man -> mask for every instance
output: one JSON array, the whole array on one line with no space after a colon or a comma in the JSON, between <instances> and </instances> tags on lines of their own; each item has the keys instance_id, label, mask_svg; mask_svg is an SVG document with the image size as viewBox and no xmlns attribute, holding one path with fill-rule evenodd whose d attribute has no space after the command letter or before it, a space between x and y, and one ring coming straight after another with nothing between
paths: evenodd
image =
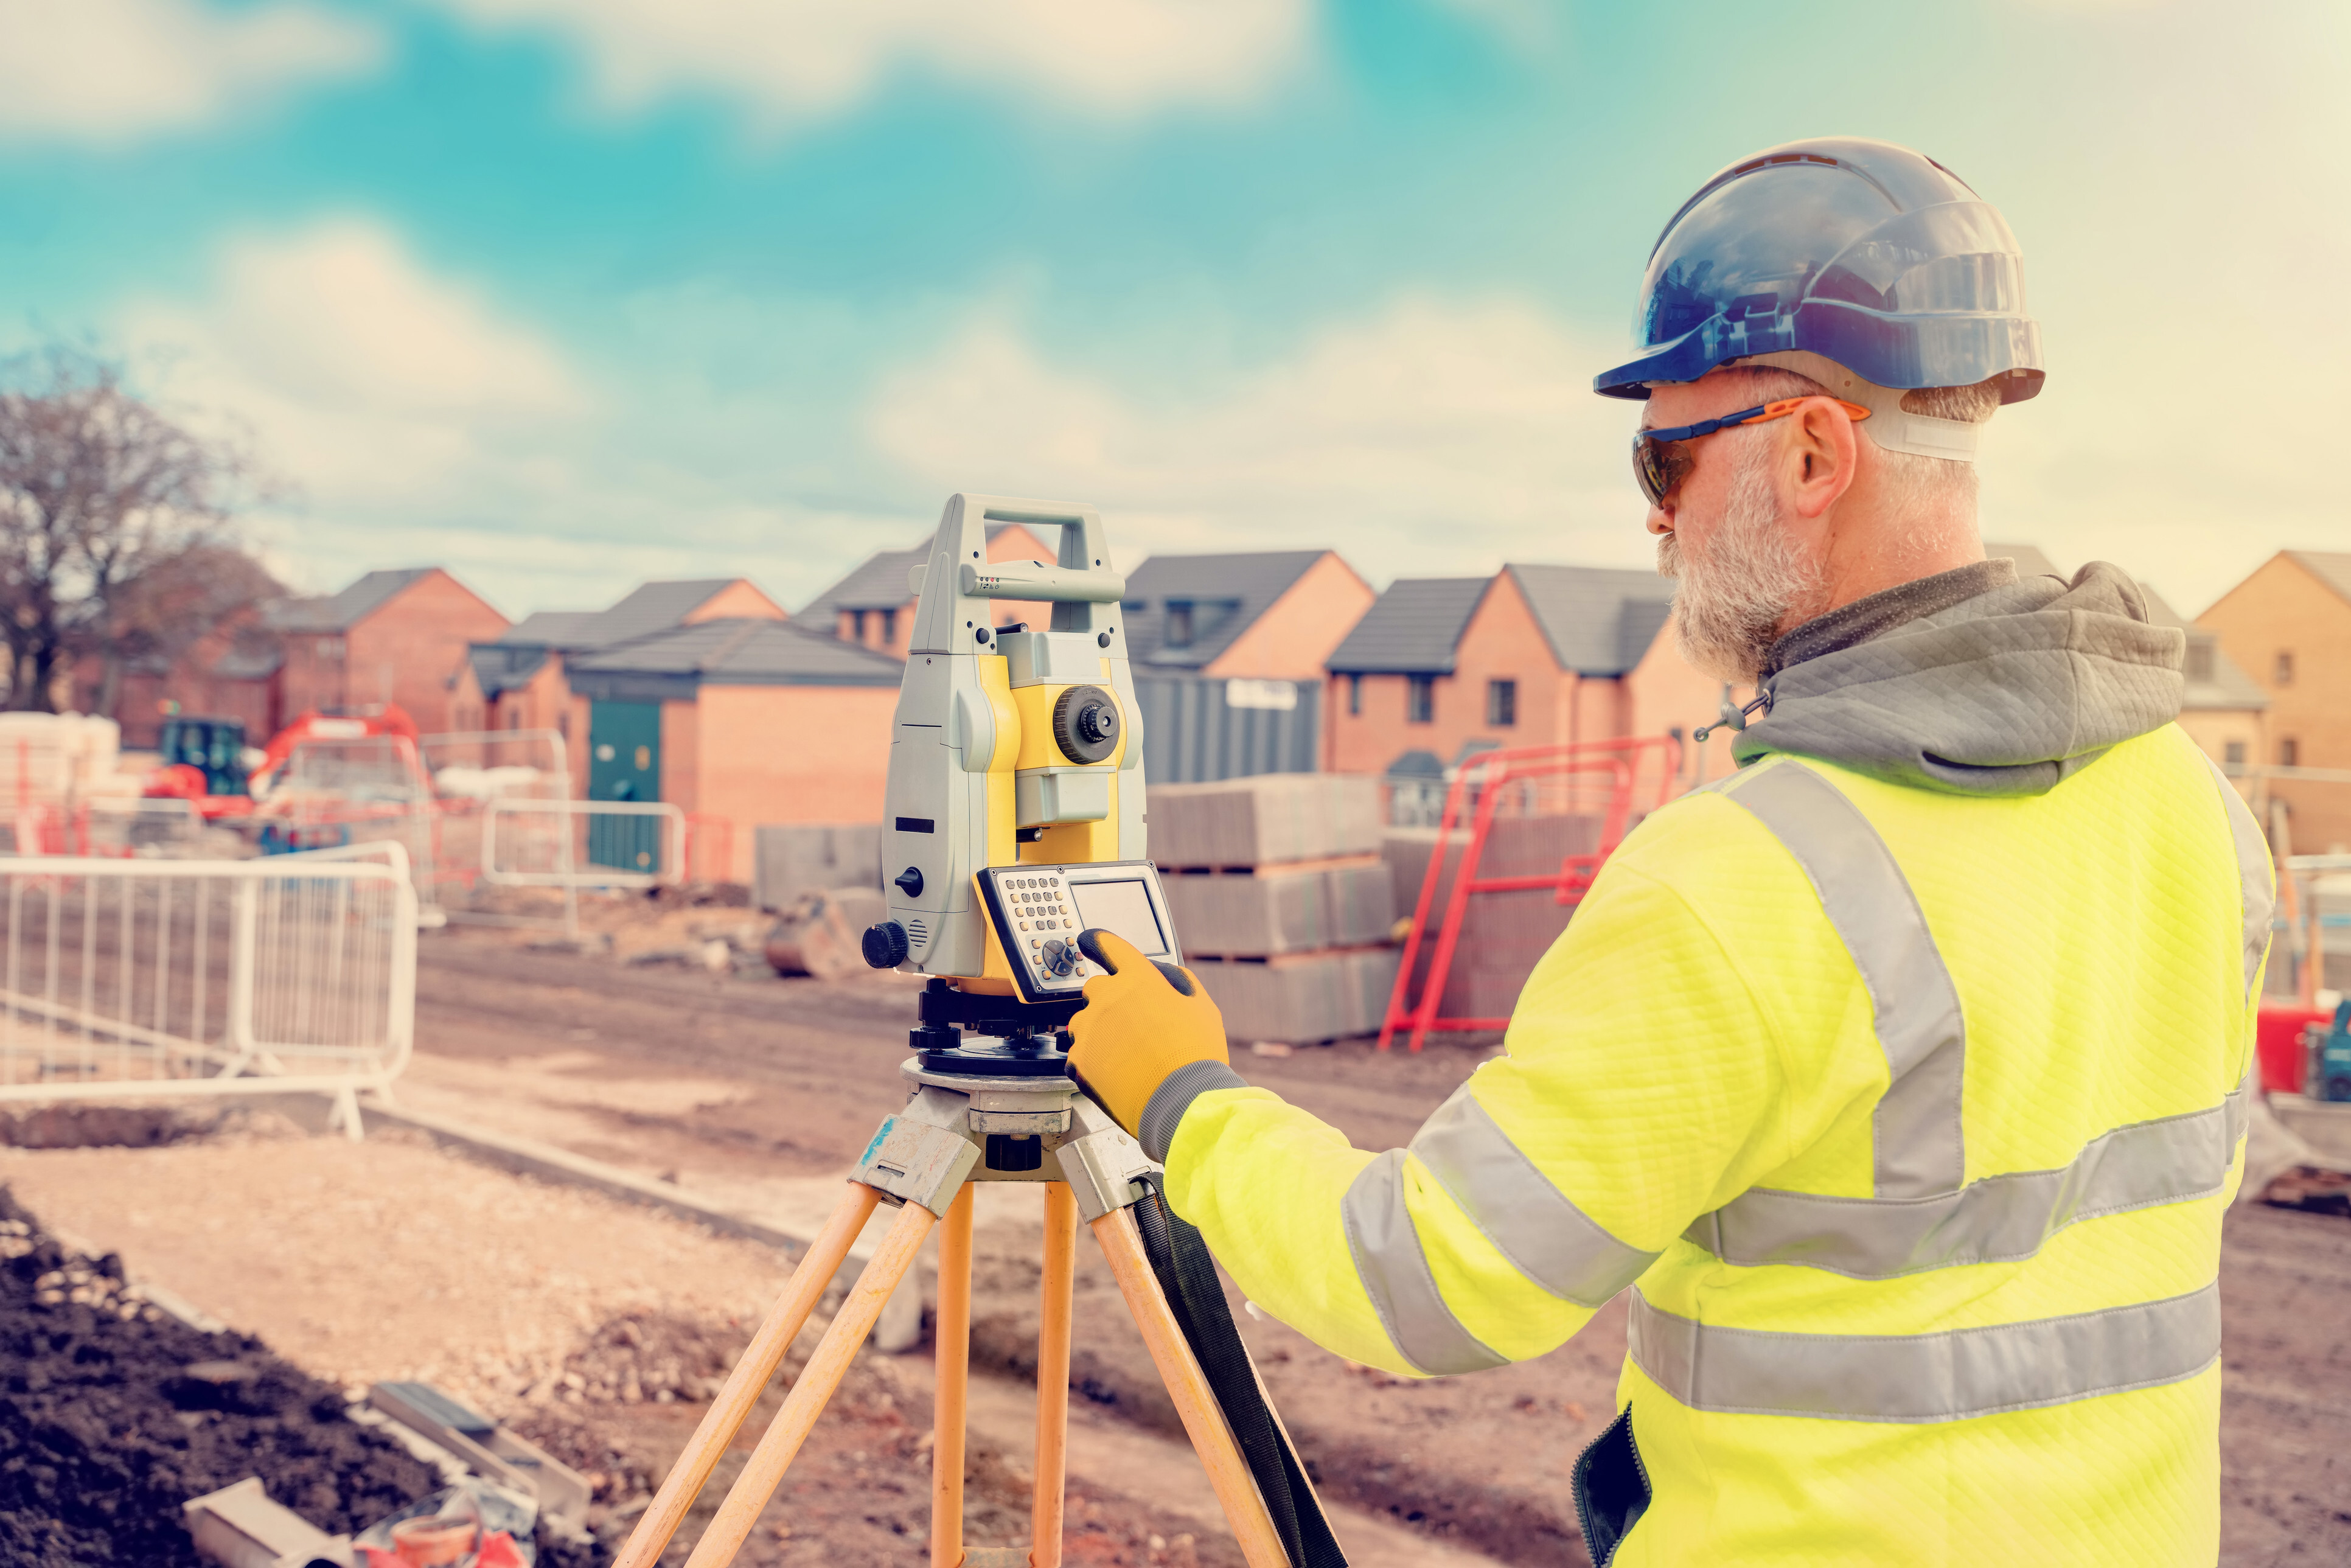
<instances>
[{"instance_id":1,"label":"man","mask_svg":"<svg viewBox=\"0 0 2351 1568\"><path fill-rule=\"evenodd\" d=\"M1666 228L1645 282L1641 358L1597 378L1602 393L1648 401L1635 455L1684 650L1702 669L1759 689L1733 747L1740 771L1652 815L1619 849L1521 995L1506 1043L1403 1149L1374 1155L1231 1072L1214 1002L1100 933L1088 940L1117 971L1089 983L1071 1056L1092 1091L1166 1164L1168 1195L1252 1300L1337 1353L1404 1374L1456 1374L1546 1354L1629 1286L1629 1348L1615 1420L1578 1461L1572 1486L1596 1563L2211 1564L2218 1552L2219 1236L2238 1169L2254 999L2270 926L2271 868L2251 815L2178 727L2182 637L2149 625L2131 581L2100 563L2066 583L1983 559L1974 523L1973 437L1994 408L2039 390L2038 331L2023 316L2015 244L1996 212L1931 160L1886 143L1831 140L1777 148L1718 174Z\"/></svg>"}]
</instances>

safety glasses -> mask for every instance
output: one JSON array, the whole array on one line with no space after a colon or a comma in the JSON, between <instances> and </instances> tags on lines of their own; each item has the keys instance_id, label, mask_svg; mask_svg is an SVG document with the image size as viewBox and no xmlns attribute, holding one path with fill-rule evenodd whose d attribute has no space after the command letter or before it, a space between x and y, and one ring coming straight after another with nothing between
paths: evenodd
<instances>
[{"instance_id":1,"label":"safety glasses","mask_svg":"<svg viewBox=\"0 0 2351 1568\"><path fill-rule=\"evenodd\" d=\"M1635 431L1633 444L1634 466L1641 489L1651 506L1658 506L1687 477L1696 460L1690 444L1725 428L1778 419L1794 412L1807 398L1781 400L1685 426ZM1869 418L1870 409L1852 402L1832 398L1855 423Z\"/></svg>"}]
</instances>

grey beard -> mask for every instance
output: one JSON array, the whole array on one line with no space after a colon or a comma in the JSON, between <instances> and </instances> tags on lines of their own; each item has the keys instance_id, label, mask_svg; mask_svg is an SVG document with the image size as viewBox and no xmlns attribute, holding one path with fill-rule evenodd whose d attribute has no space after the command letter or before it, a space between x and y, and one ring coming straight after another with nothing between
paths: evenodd
<instances>
[{"instance_id":1,"label":"grey beard","mask_svg":"<svg viewBox=\"0 0 2351 1568\"><path fill-rule=\"evenodd\" d=\"M1683 551L1677 535L1669 533L1658 541L1658 574L1680 580L1671 619L1677 645L1684 658L1704 674L1738 685L1755 682L1791 613L1818 595L1821 572L1800 552L1781 525L1770 472L1772 443L1750 439L1741 444L1722 516L1709 534L1703 562Z\"/></svg>"}]
</instances>

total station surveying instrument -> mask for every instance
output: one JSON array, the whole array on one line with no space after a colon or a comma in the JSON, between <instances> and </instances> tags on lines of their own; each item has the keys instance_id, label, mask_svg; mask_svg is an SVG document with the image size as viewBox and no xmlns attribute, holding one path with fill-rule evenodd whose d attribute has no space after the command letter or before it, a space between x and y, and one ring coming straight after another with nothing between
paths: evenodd
<instances>
[{"instance_id":1,"label":"total station surveying instrument","mask_svg":"<svg viewBox=\"0 0 2351 1568\"><path fill-rule=\"evenodd\" d=\"M1176 928L1146 849L1142 738L1120 604L1125 590L1092 507L958 493L948 500L927 559L910 574L919 601L894 723L883 842L891 917L864 935L869 963L925 977L905 1072L912 1099L878 1129L850 1178L849 1191L791 1277L616 1561L616 1568L653 1568L879 1203L900 1210L688 1559L688 1568L731 1563L935 1222L944 1222L938 1260L937 1364L929 1563L935 1568L1056 1568L1061 1551L1076 1224L1092 1230L1251 1568L1343 1568L1345 1558L1245 1352L1199 1234L1165 1207L1155 1164L1070 1075L1065 1030L1096 967L1077 944L1084 929L1112 930L1155 961L1180 962ZM1039 1183L1044 1213L1031 1546L966 1552L961 1536L974 1199L976 1181ZM989 524L1059 530L1055 563L987 561ZM1050 604L1049 628L994 624L995 601Z\"/></svg>"}]
</instances>

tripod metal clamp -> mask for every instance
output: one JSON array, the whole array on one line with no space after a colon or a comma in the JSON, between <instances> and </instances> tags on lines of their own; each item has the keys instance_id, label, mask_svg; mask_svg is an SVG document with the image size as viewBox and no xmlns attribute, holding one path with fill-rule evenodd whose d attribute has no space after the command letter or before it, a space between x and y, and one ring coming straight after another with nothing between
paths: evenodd
<instances>
[{"instance_id":1,"label":"tripod metal clamp","mask_svg":"<svg viewBox=\"0 0 2351 1568\"><path fill-rule=\"evenodd\" d=\"M1062 1176L1075 1199L1081 1220L1089 1224L1108 1213L1132 1206L1145 1193L1139 1180L1157 1168L1141 1146L1091 1100L1081 1095L1074 1098L1072 1132L1053 1151Z\"/></svg>"},{"instance_id":2,"label":"tripod metal clamp","mask_svg":"<svg viewBox=\"0 0 2351 1568\"><path fill-rule=\"evenodd\" d=\"M942 1218L979 1163L982 1151L967 1131L964 1097L925 1088L902 1112L884 1120L849 1179L874 1187L896 1203L914 1203Z\"/></svg>"}]
</instances>

